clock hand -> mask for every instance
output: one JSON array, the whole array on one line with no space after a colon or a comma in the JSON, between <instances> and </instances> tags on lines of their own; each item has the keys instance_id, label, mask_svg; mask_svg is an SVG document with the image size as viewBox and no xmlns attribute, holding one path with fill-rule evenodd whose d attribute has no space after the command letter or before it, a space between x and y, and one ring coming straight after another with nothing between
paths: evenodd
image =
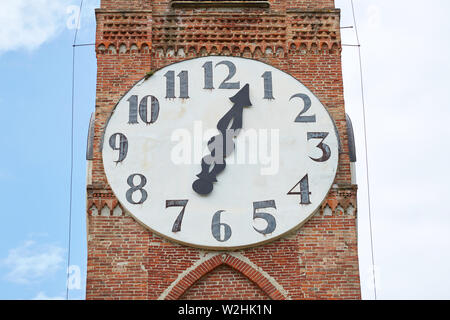
<instances>
[{"instance_id":1,"label":"clock hand","mask_svg":"<svg viewBox=\"0 0 450 320\"><path fill-rule=\"evenodd\" d=\"M211 152L211 154L204 157L201 164L202 170L197 176L199 179L194 182L192 186L194 191L202 195L206 195L212 192L213 188L213 183L217 181L216 176L220 173L225 170L226 165L225 158L233 152L234 148L233 138L237 136L242 128L243 118L243 108L252 106L249 96L249 84L247 84L235 95L229 99L235 104L219 121L217 125L220 134L211 138L208 143L208 147ZM217 151L222 153L217 155Z\"/></svg>"}]
</instances>

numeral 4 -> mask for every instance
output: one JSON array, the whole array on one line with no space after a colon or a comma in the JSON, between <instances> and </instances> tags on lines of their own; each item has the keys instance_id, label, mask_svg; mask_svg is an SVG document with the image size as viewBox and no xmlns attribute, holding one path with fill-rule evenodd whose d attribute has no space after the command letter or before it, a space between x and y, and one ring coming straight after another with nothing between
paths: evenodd
<instances>
[{"instance_id":1,"label":"numeral 4","mask_svg":"<svg viewBox=\"0 0 450 320\"><path fill-rule=\"evenodd\" d=\"M309 178L307 173L288 193L288 195L300 195L300 204L311 204L310 197L311 193L309 190ZM299 191L294 191L294 189L296 189L299 188Z\"/></svg>"}]
</instances>

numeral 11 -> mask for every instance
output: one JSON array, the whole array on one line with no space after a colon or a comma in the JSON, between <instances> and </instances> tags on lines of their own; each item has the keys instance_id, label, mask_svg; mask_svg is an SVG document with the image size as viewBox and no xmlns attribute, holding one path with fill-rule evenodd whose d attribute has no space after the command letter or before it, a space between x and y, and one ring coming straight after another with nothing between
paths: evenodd
<instances>
[{"instance_id":1,"label":"numeral 11","mask_svg":"<svg viewBox=\"0 0 450 320\"><path fill-rule=\"evenodd\" d=\"M188 71L181 71L177 76L180 80L180 93L179 98L186 99L190 98L189 97L189 82ZM176 98L175 93L175 71L169 71L163 76L166 77L166 98L170 99L174 99Z\"/></svg>"}]
</instances>

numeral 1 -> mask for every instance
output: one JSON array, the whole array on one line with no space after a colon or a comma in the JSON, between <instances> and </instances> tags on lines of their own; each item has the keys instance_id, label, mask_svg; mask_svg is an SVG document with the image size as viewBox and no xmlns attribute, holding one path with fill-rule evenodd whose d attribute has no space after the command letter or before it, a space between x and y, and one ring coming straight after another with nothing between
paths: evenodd
<instances>
[{"instance_id":1,"label":"numeral 1","mask_svg":"<svg viewBox=\"0 0 450 320\"><path fill-rule=\"evenodd\" d=\"M268 71L261 76L264 78L264 99L274 100L273 93L273 89L272 72Z\"/></svg>"},{"instance_id":2,"label":"numeral 1","mask_svg":"<svg viewBox=\"0 0 450 320\"><path fill-rule=\"evenodd\" d=\"M180 94L179 98L186 99L190 98L189 97L189 78L188 71L182 71L176 76L180 78ZM175 93L175 71L169 71L163 76L166 77L166 98L169 99L174 99L176 98Z\"/></svg>"},{"instance_id":3,"label":"numeral 1","mask_svg":"<svg viewBox=\"0 0 450 320\"><path fill-rule=\"evenodd\" d=\"M309 180L308 175L307 173L288 193L288 195L300 195L300 200L301 200L300 204L311 204L310 197L311 193L309 190ZM298 186L300 190L298 193L293 190L297 188Z\"/></svg>"},{"instance_id":4,"label":"numeral 1","mask_svg":"<svg viewBox=\"0 0 450 320\"><path fill-rule=\"evenodd\" d=\"M129 124L137 124L138 122L138 97L137 95L133 95L127 100L129 103Z\"/></svg>"},{"instance_id":5,"label":"numeral 1","mask_svg":"<svg viewBox=\"0 0 450 320\"><path fill-rule=\"evenodd\" d=\"M213 65L212 61L208 61L203 65L204 71L205 82L204 89L214 89L213 80Z\"/></svg>"}]
</instances>

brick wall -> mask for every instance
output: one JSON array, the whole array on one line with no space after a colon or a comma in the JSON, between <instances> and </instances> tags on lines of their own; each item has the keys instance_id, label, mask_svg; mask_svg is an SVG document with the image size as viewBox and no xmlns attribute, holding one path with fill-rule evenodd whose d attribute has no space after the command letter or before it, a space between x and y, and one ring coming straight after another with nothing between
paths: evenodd
<instances>
[{"instance_id":1,"label":"brick wall","mask_svg":"<svg viewBox=\"0 0 450 320\"><path fill-rule=\"evenodd\" d=\"M162 13L171 11L169 4L172 0L101 0L101 8L114 10L119 9L151 9L155 10L155 13ZM330 9L334 8L334 0L268 0L273 11L285 10L288 8L311 9Z\"/></svg>"},{"instance_id":2,"label":"brick wall","mask_svg":"<svg viewBox=\"0 0 450 320\"><path fill-rule=\"evenodd\" d=\"M97 29L96 46L98 66L94 152L91 175L92 183L87 186L88 252L87 299L132 299L223 298L244 299L248 298L295 299L360 299L360 291L357 250L356 204L356 186L352 185L348 152L343 91L339 21L340 15L332 0L314 1L304 0L290 1L272 0L270 9L252 8L231 9L227 8L172 9L167 0L102 0L101 8L97 10ZM290 73L305 84L325 105L336 122L342 144L339 167L335 183L320 211L300 229L289 236L264 246L235 252L208 252L171 243L148 231L122 210L107 183L102 164L100 145L105 123L119 98L148 72L183 59L213 54L241 56L258 59Z\"/></svg>"},{"instance_id":3,"label":"brick wall","mask_svg":"<svg viewBox=\"0 0 450 320\"><path fill-rule=\"evenodd\" d=\"M271 298L256 284L241 273L226 265L221 265L200 279L185 292L180 298L183 300L196 300L215 299L238 300L243 300L247 299L256 300L267 300Z\"/></svg>"}]
</instances>

